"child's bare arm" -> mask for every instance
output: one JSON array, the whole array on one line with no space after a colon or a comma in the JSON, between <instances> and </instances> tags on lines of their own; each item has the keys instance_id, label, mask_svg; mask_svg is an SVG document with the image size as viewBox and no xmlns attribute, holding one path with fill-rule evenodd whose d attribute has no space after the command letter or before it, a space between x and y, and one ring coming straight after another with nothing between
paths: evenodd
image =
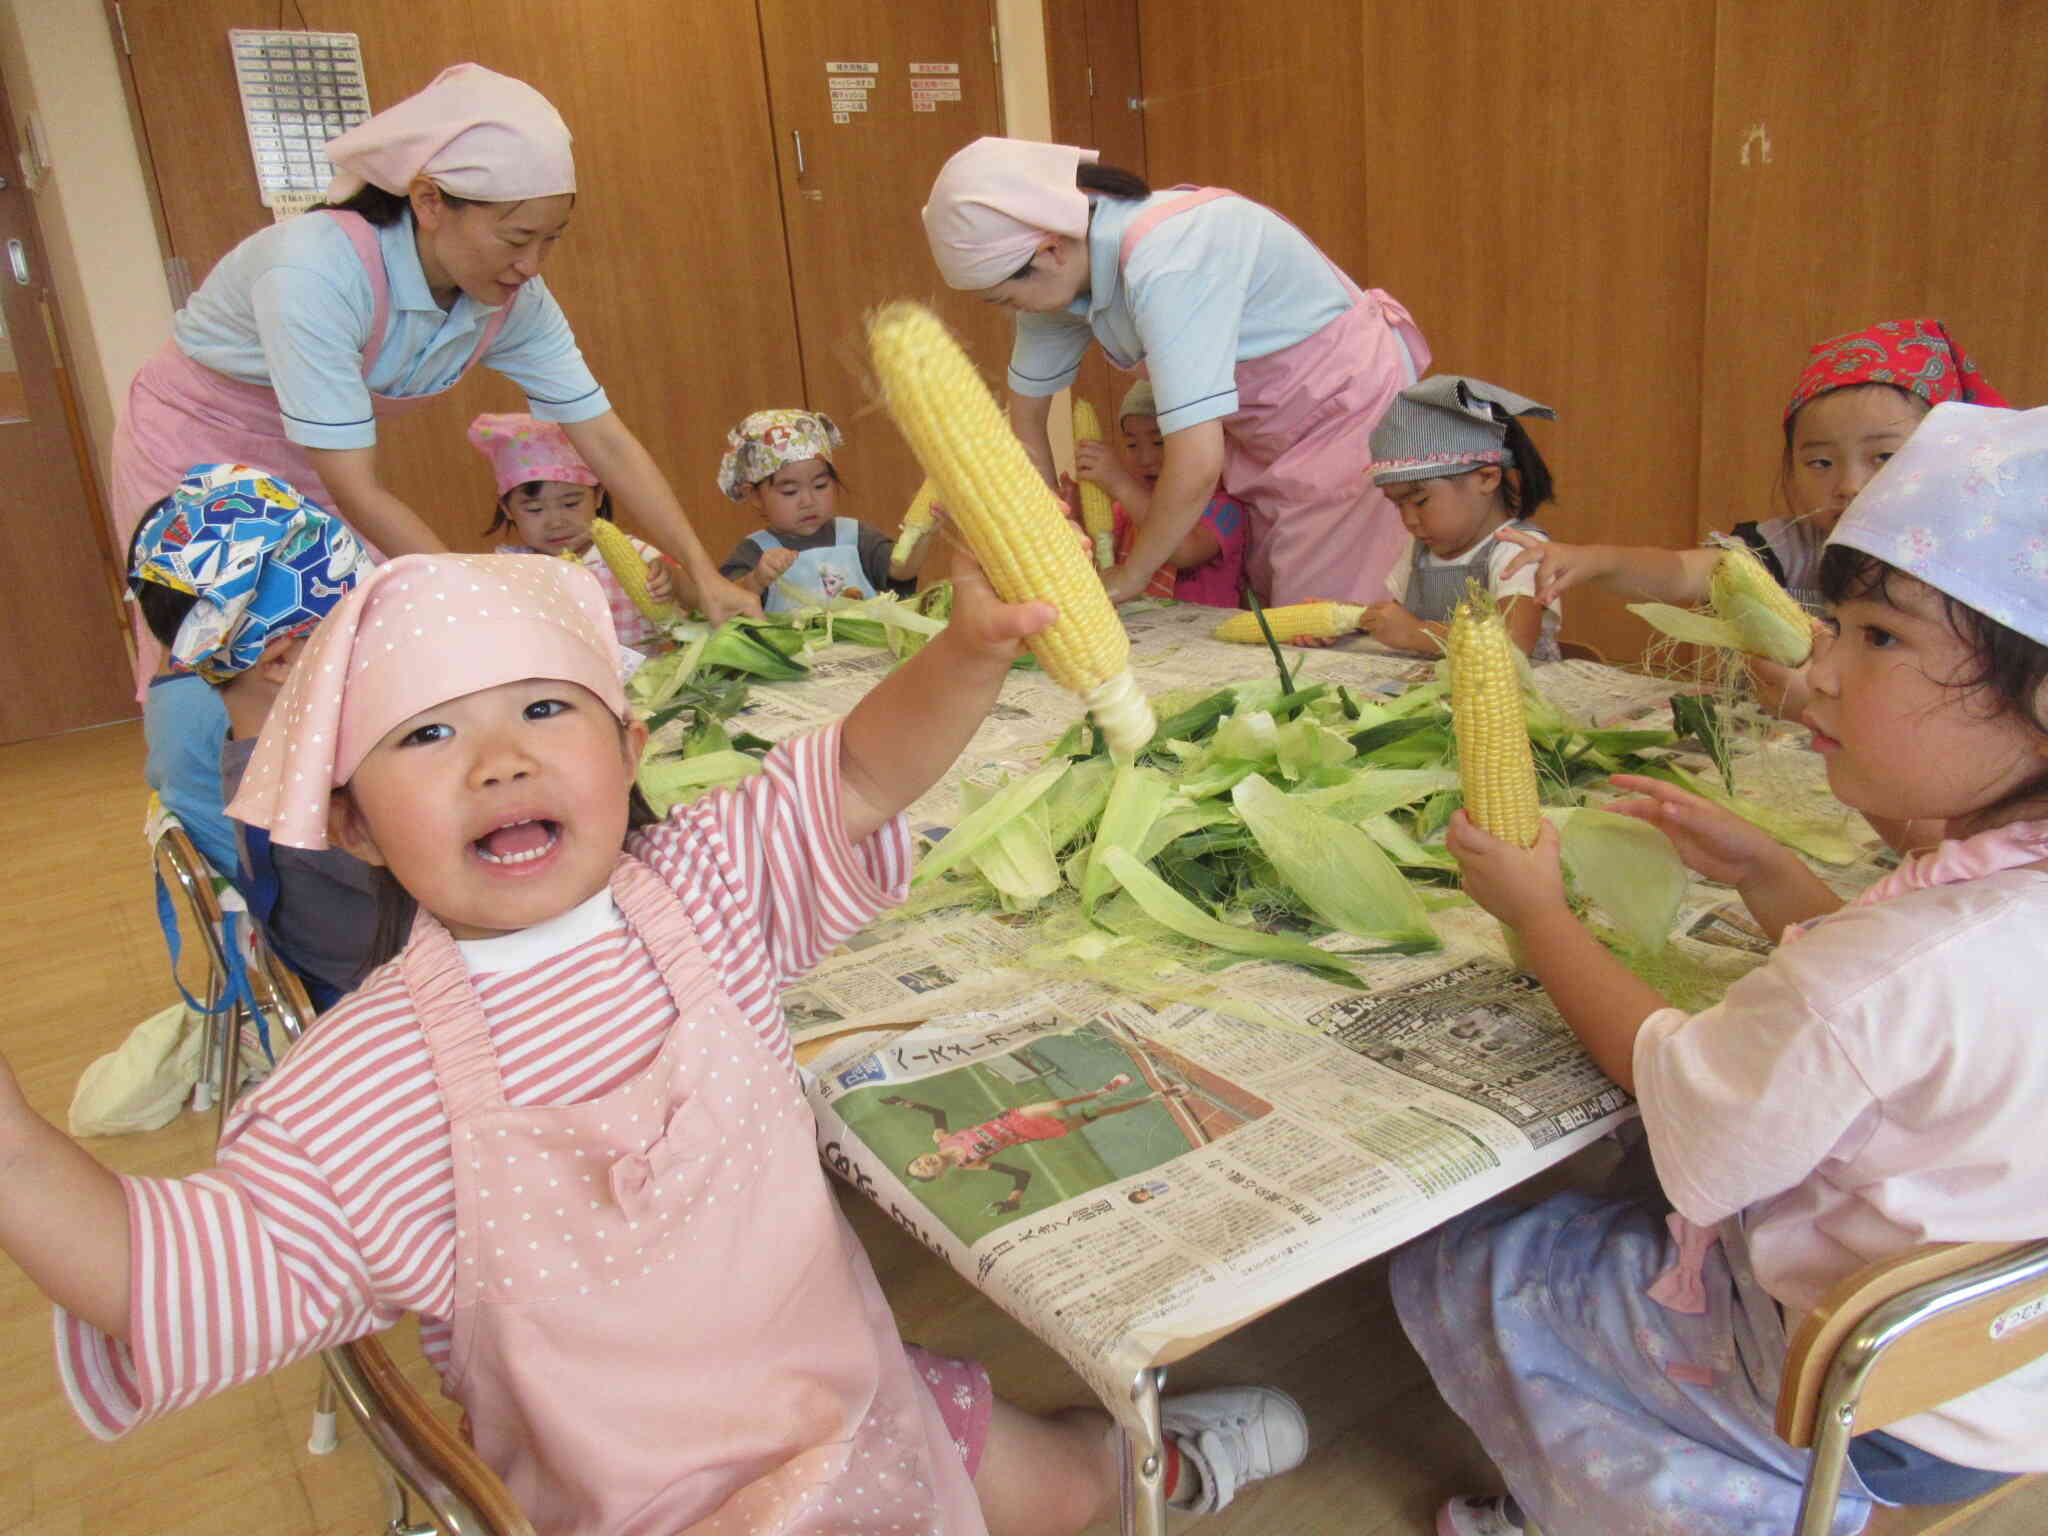
<instances>
[{"instance_id":1,"label":"child's bare arm","mask_svg":"<svg viewBox=\"0 0 2048 1536\"><path fill-rule=\"evenodd\" d=\"M117 1177L26 1105L10 1070L0 1061L0 1245L46 1295L79 1318L112 1337L125 1340L130 1330L130 1236L126 1199Z\"/></svg>"},{"instance_id":2,"label":"child's bare arm","mask_svg":"<svg viewBox=\"0 0 2048 1536\"><path fill-rule=\"evenodd\" d=\"M841 814L848 841L862 842L939 780L985 719L1026 637L1052 625L1058 611L1049 601L1012 605L1001 603L978 566L964 550L956 554L953 572L955 603L947 628L861 700L846 720L840 738L842 777Z\"/></svg>"},{"instance_id":3,"label":"child's bare arm","mask_svg":"<svg viewBox=\"0 0 2048 1536\"><path fill-rule=\"evenodd\" d=\"M1511 528L1502 528L1498 537L1523 549L1500 573L1503 578L1534 565L1536 599L1546 604L1573 586L1591 583L1625 595L1643 597L1676 605L1690 605L1705 601L1717 552L1711 549L1664 549L1640 546L1563 544Z\"/></svg>"},{"instance_id":4,"label":"child's bare arm","mask_svg":"<svg viewBox=\"0 0 2048 1536\"><path fill-rule=\"evenodd\" d=\"M780 577L786 573L795 562L797 553L786 548L765 549L754 567L738 579L736 584L758 596L766 593Z\"/></svg>"}]
</instances>

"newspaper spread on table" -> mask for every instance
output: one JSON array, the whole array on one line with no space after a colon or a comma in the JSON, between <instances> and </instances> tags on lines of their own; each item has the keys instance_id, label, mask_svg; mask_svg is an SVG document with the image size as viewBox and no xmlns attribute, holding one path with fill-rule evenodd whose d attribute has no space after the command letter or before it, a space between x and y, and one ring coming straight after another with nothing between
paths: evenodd
<instances>
[{"instance_id":1,"label":"newspaper spread on table","mask_svg":"<svg viewBox=\"0 0 2048 1536\"><path fill-rule=\"evenodd\" d=\"M811 1095L826 1163L1072 1363L1113 1411L1129 1415L1132 1375L1175 1346L1228 1328L1529 1178L1633 1115L1632 1101L1588 1059L1539 987L1509 964L1498 925L1470 905L1436 912L1441 951L1363 961L1364 988L1351 989L1290 966L1255 962L1136 975L1076 962L1055 940L1079 925L1068 904L1023 915L955 908L873 925L784 995L792 1035L813 1045ZM1078 713L1073 699L1036 671L1018 671L949 780L912 807L913 826L936 837L958 816L958 782L1030 771ZM1127 612L1144 689L1211 689L1263 675L1265 651L1209 641L1215 610L1171 606ZM798 683L754 690L749 728L777 738L836 720L891 663L885 655L835 646ZM1537 684L1567 714L1598 723L1667 724L1670 684L1584 661L1539 668ZM1697 883L1672 942L1728 982L1760 963L1770 946L1730 891ZM1430 675L1428 662L1369 650L1307 652L1303 678L1393 693ZM1812 755L1786 751L1778 771L1820 782Z\"/></svg>"}]
</instances>

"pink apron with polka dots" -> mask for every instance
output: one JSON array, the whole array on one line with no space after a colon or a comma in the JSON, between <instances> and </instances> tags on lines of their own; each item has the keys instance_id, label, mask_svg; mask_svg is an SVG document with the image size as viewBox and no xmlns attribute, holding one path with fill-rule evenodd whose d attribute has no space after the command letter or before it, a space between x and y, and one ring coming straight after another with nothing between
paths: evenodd
<instances>
[{"instance_id":1,"label":"pink apron with polka dots","mask_svg":"<svg viewBox=\"0 0 2048 1536\"><path fill-rule=\"evenodd\" d=\"M116 546L124 555L137 524L150 506L174 490L192 464L237 461L271 472L329 511L338 509L303 447L288 438L273 388L227 377L189 358L171 338L144 364L131 383L112 447L111 480ZM381 351L390 311L389 285L375 227L356 213L326 210L348 236L371 284L374 312L360 364L366 378ZM159 648L137 611L131 616L137 643L137 689L144 689L160 663ZM372 414L380 421L406 414L438 396L388 396L371 393ZM465 375L493 344L511 310L508 304L491 314L461 372Z\"/></svg>"},{"instance_id":2,"label":"pink apron with polka dots","mask_svg":"<svg viewBox=\"0 0 2048 1536\"><path fill-rule=\"evenodd\" d=\"M621 1087L591 1102L545 1107L508 1106L482 1009L448 931L423 914L401 961L451 1122L459 1235L447 1389L465 1407L474 1444L541 1531L589 1536L668 1536L672 1533L984 1533L969 1477L931 1396L912 1371L873 1272L833 1200L817 1156L812 1116L789 1067L772 1054L719 983L680 902L642 863L622 856L610 888L629 925L650 951L677 1005L677 1020L651 1067Z\"/></svg>"},{"instance_id":3,"label":"pink apron with polka dots","mask_svg":"<svg viewBox=\"0 0 2048 1536\"><path fill-rule=\"evenodd\" d=\"M1432 360L1427 342L1406 308L1384 290L1362 290L1332 261L1331 268L1354 303L1313 335L1267 356L1239 362L1234 370L1240 408L1222 421L1226 449L1221 488L1247 504L1250 527L1246 567L1255 591L1272 605L1327 598L1368 604L1388 597L1387 577L1406 553L1408 538L1394 505L1369 481L1370 435L1400 389L1416 382ZM1134 245L1161 222L1216 198L1239 195L1222 188L1177 188L1188 195L1160 202L1131 220L1122 237L1119 262L1127 262Z\"/></svg>"}]
</instances>

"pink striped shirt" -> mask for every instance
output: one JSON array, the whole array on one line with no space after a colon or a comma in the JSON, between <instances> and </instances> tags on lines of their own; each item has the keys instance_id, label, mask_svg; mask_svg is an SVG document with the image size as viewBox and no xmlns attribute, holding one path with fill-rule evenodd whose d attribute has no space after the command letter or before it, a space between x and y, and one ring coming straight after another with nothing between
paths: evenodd
<instances>
[{"instance_id":1,"label":"pink striped shirt","mask_svg":"<svg viewBox=\"0 0 2048 1536\"><path fill-rule=\"evenodd\" d=\"M422 1346L438 1369L446 1364L455 1273L455 1209L450 1127L398 967L388 964L318 1022L273 1076L239 1107L211 1170L185 1179L126 1178L132 1253L131 1341L122 1344L58 1308L55 1332L60 1371L72 1406L94 1435L111 1439L160 1414L393 1323L408 1310L422 1315ZM710 964L761 1038L794 1067L779 991L902 895L909 871L909 837L898 819L857 849L846 842L840 817L839 732L836 728L779 747L741 788L704 797L627 845L681 897ZM573 1104L610 1092L652 1063L675 1013L652 959L615 913L597 935L519 969L474 975L509 1102L516 1105Z\"/></svg>"}]
</instances>

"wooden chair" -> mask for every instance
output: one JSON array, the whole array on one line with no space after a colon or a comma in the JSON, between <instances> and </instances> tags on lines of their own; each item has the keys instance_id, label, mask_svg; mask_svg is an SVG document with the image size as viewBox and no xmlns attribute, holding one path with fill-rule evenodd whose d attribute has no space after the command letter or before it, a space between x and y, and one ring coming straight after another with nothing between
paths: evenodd
<instances>
[{"instance_id":1,"label":"wooden chair","mask_svg":"<svg viewBox=\"0 0 2048 1536\"><path fill-rule=\"evenodd\" d=\"M232 982L235 971L229 946L242 939L242 970L247 974L247 912L234 888L201 854L176 816L152 796L144 832L151 846L159 889L159 907L173 971L189 1003L204 1015L204 1043L193 1107L217 1109L219 1126L224 1128L241 1082L240 1039L250 1014ZM203 961L197 989L188 984L189 956L196 954ZM244 922L231 929L227 916L232 909Z\"/></svg>"},{"instance_id":2,"label":"wooden chair","mask_svg":"<svg viewBox=\"0 0 2048 1536\"><path fill-rule=\"evenodd\" d=\"M314 1450L331 1449L335 1399L345 1406L378 1456L387 1505L386 1536L425 1536L436 1529L444 1536L534 1536L533 1528L501 1481L406 1379L377 1335L372 1335L322 1353L326 1376L316 1413ZM296 1041L312 1023L315 1012L298 976L278 960L258 929L254 936L250 986L257 1003L279 1021L287 1040ZM433 1520L429 1527L411 1519L410 1499L417 1498Z\"/></svg>"},{"instance_id":3,"label":"wooden chair","mask_svg":"<svg viewBox=\"0 0 2048 1536\"><path fill-rule=\"evenodd\" d=\"M2048 1354L2048 1241L2013 1244L1929 1244L1866 1267L1841 1281L1803 1321L1788 1350L1776 1415L1777 1434L1794 1447L1813 1448L1796 1536L1823 1536L1831 1527L1851 1435L1877 1430L1965 1394ZM1879 1509L1865 1536L1926 1536L1951 1529L2018 1487L2017 1479L1965 1504Z\"/></svg>"},{"instance_id":4,"label":"wooden chair","mask_svg":"<svg viewBox=\"0 0 2048 1536\"><path fill-rule=\"evenodd\" d=\"M1559 643L1560 658L1567 660L1586 660L1608 665L1607 658L1598 648L1587 642L1570 640L1564 640Z\"/></svg>"}]
</instances>

